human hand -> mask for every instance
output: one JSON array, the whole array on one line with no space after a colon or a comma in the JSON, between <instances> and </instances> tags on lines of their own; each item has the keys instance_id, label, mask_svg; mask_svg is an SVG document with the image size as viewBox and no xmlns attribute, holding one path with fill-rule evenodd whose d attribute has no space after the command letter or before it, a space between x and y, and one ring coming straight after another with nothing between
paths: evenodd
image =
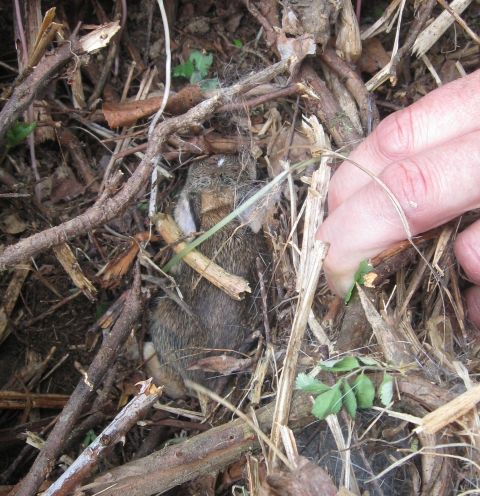
<instances>
[{"instance_id":1,"label":"human hand","mask_svg":"<svg viewBox=\"0 0 480 496\"><path fill-rule=\"evenodd\" d=\"M393 193L405 212L412 235L418 234L440 225L469 210L480 207L480 69L470 75L433 91L407 108L388 116L369 137L362 142L349 157L378 176ZM352 164L345 161L333 176L329 192L329 216L319 229L316 237L331 244L324 266L327 278L338 294L344 296L353 280L353 275L362 260L370 258L407 237L398 213L382 187ZM476 221L456 237L454 248L455 254L466 274L475 285L464 293L469 311L468 317L480 329L480 221Z\"/></svg>"}]
</instances>

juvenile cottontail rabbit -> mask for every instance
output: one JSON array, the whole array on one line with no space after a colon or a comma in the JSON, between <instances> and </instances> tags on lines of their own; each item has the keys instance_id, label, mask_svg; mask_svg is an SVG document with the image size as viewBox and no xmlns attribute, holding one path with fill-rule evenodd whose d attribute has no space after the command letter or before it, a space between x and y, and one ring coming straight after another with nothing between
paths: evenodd
<instances>
[{"instance_id":1,"label":"juvenile cottontail rabbit","mask_svg":"<svg viewBox=\"0 0 480 496\"><path fill-rule=\"evenodd\" d=\"M246 223L236 218L198 247L201 252L227 271L248 280L253 293L240 301L234 300L204 278L200 278L199 274L181 260L170 272L175 279L187 304L196 316L192 318L171 299L162 298L158 300L150 318L150 332L154 347L146 343L143 356L150 356L156 349L158 361L149 362L148 373L153 375L156 383L165 386L164 393L173 398L184 397L186 392L183 377L204 383L207 387L214 388L214 383L205 372L183 370L190 364L205 356L206 351L217 348L217 354L236 349L262 319L261 304L256 305L256 257L260 256L266 266L269 261L268 248L258 218L252 222ZM190 166L188 177L174 210L174 218L185 234L208 230L231 212L255 189L253 182L256 176L256 165L251 161L244 166L235 155L216 155Z\"/></svg>"}]
</instances>

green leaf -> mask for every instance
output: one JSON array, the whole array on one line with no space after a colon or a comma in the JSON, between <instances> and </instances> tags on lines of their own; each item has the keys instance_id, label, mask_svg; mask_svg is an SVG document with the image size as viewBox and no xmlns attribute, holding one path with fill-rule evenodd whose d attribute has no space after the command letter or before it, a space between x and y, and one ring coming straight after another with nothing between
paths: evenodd
<instances>
[{"instance_id":1,"label":"green leaf","mask_svg":"<svg viewBox=\"0 0 480 496\"><path fill-rule=\"evenodd\" d=\"M343 399L343 403L347 412L353 420L355 419L357 408L357 401L354 393L348 381L344 380L343 383L343 388L344 394Z\"/></svg>"},{"instance_id":2,"label":"green leaf","mask_svg":"<svg viewBox=\"0 0 480 496\"><path fill-rule=\"evenodd\" d=\"M378 18L379 18L383 15L384 11L381 7L377 6L375 6L374 9L374 16Z\"/></svg>"},{"instance_id":3,"label":"green leaf","mask_svg":"<svg viewBox=\"0 0 480 496\"><path fill-rule=\"evenodd\" d=\"M357 282L360 284L364 284L364 275L371 271L373 267L366 259L360 262L359 267L354 275L354 280L352 284L349 288L346 295L345 300L345 304L349 303L354 288Z\"/></svg>"},{"instance_id":4,"label":"green leaf","mask_svg":"<svg viewBox=\"0 0 480 496\"><path fill-rule=\"evenodd\" d=\"M385 406L389 404L393 397L393 377L385 373L383 380L378 389L378 395L382 404Z\"/></svg>"},{"instance_id":5,"label":"green leaf","mask_svg":"<svg viewBox=\"0 0 480 496\"><path fill-rule=\"evenodd\" d=\"M358 375L352 384L352 387L356 397L359 408L370 408L373 406L373 402L375 394L375 390L374 386L372 382L364 373Z\"/></svg>"},{"instance_id":6,"label":"green leaf","mask_svg":"<svg viewBox=\"0 0 480 496\"><path fill-rule=\"evenodd\" d=\"M362 363L367 366L380 367L382 366L375 360L371 358L367 357L358 357L358 360Z\"/></svg>"},{"instance_id":7,"label":"green leaf","mask_svg":"<svg viewBox=\"0 0 480 496\"><path fill-rule=\"evenodd\" d=\"M15 146L24 139L33 131L36 126L36 120L30 123L20 124L19 123L18 119L12 127L11 127L7 133L7 146L10 148Z\"/></svg>"},{"instance_id":8,"label":"green leaf","mask_svg":"<svg viewBox=\"0 0 480 496\"><path fill-rule=\"evenodd\" d=\"M106 312L111 304L111 302L104 302L106 303L101 303L97 305L94 319L97 320Z\"/></svg>"},{"instance_id":9,"label":"green leaf","mask_svg":"<svg viewBox=\"0 0 480 496\"><path fill-rule=\"evenodd\" d=\"M340 359L334 359L323 362L319 362L318 366L319 365L325 370L332 372L340 372L349 371L359 367L359 361L354 357L350 356L346 356Z\"/></svg>"},{"instance_id":10,"label":"green leaf","mask_svg":"<svg viewBox=\"0 0 480 496\"><path fill-rule=\"evenodd\" d=\"M97 437L93 429L90 429L86 434L84 439L82 443L83 446L88 447L96 438Z\"/></svg>"},{"instance_id":11,"label":"green leaf","mask_svg":"<svg viewBox=\"0 0 480 496\"><path fill-rule=\"evenodd\" d=\"M235 39L234 38L233 43L236 45L234 46L241 47L243 46L243 42L242 44L241 40L237 39Z\"/></svg>"},{"instance_id":12,"label":"green leaf","mask_svg":"<svg viewBox=\"0 0 480 496\"><path fill-rule=\"evenodd\" d=\"M202 52L195 50L190 55L189 60L195 64L195 68L200 72L203 79L208 75L208 71L213 62L213 54L203 54Z\"/></svg>"},{"instance_id":13,"label":"green leaf","mask_svg":"<svg viewBox=\"0 0 480 496\"><path fill-rule=\"evenodd\" d=\"M350 301L352 294L353 291L355 287L355 282L353 282L348 289L345 298L345 306Z\"/></svg>"},{"instance_id":14,"label":"green leaf","mask_svg":"<svg viewBox=\"0 0 480 496\"><path fill-rule=\"evenodd\" d=\"M137 203L137 208L142 212L144 212L148 210L148 204L146 203Z\"/></svg>"},{"instance_id":15,"label":"green leaf","mask_svg":"<svg viewBox=\"0 0 480 496\"><path fill-rule=\"evenodd\" d=\"M200 87L202 91L217 89L219 86L219 82L218 78L213 78L209 79L205 79L200 82Z\"/></svg>"},{"instance_id":16,"label":"green leaf","mask_svg":"<svg viewBox=\"0 0 480 496\"><path fill-rule=\"evenodd\" d=\"M311 376L304 373L301 373L297 376L295 384L295 388L306 391L316 394L320 394L330 390L330 387L326 385L320 381Z\"/></svg>"},{"instance_id":17,"label":"green leaf","mask_svg":"<svg viewBox=\"0 0 480 496\"><path fill-rule=\"evenodd\" d=\"M195 68L191 60L187 60L184 64L176 66L173 69L173 77L179 77L190 78L193 73L195 69Z\"/></svg>"},{"instance_id":18,"label":"green leaf","mask_svg":"<svg viewBox=\"0 0 480 496\"><path fill-rule=\"evenodd\" d=\"M202 81L203 77L200 71L196 70L195 70L191 76L190 78L190 82L191 84L198 83L201 81Z\"/></svg>"},{"instance_id":19,"label":"green leaf","mask_svg":"<svg viewBox=\"0 0 480 496\"><path fill-rule=\"evenodd\" d=\"M318 419L322 420L328 416L328 415L337 413L341 409L342 403L342 394L340 389L341 381L340 381L328 391L316 397L315 403L312 409L312 414L316 416Z\"/></svg>"}]
</instances>

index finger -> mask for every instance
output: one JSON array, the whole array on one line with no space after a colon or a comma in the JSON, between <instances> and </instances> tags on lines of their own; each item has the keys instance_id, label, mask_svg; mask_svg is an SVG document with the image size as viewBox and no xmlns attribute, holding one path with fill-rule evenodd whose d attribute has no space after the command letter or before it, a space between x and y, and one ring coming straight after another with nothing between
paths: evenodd
<instances>
[{"instance_id":1,"label":"index finger","mask_svg":"<svg viewBox=\"0 0 480 496\"><path fill-rule=\"evenodd\" d=\"M468 76L435 90L408 107L389 116L350 154L350 158L377 175L391 163L413 156L480 129L480 121L478 117L480 110L480 94L478 90L480 82L480 69ZM344 162L333 176L329 191L329 211L333 211L348 198L365 186L372 179L349 162Z\"/></svg>"}]
</instances>

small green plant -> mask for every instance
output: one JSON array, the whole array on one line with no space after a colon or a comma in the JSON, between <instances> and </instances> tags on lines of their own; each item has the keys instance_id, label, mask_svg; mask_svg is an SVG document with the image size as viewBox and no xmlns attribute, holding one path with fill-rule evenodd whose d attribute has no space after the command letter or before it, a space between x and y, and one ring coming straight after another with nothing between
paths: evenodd
<instances>
[{"instance_id":1,"label":"small green plant","mask_svg":"<svg viewBox=\"0 0 480 496\"><path fill-rule=\"evenodd\" d=\"M330 387L314 377L301 373L296 378L296 389L307 391L317 395L311 413L321 420L332 414L338 413L343 405L351 418L355 418L358 408L372 408L375 395L375 388L372 382L365 373L367 370L374 371L383 371L384 375L383 382L378 386L377 394L382 404L387 405L391 402L393 395L393 377L387 373L386 368L375 360L364 357L346 356L340 359L334 359L323 362L319 362L319 366L324 370L334 373L349 372L346 376L339 379L334 386ZM355 376L354 380L350 383L349 379Z\"/></svg>"},{"instance_id":2,"label":"small green plant","mask_svg":"<svg viewBox=\"0 0 480 496\"><path fill-rule=\"evenodd\" d=\"M345 299L345 306L350 301L352 294L353 290L357 283L364 284L365 280L364 281L364 276L372 270L373 270L373 266L366 260L360 262L359 267L354 275L354 280L347 292Z\"/></svg>"},{"instance_id":3,"label":"small green plant","mask_svg":"<svg viewBox=\"0 0 480 496\"><path fill-rule=\"evenodd\" d=\"M7 135L7 142L5 150L0 160L0 164L2 163L5 157L10 149L15 146L24 139L33 131L36 126L36 120L30 123L20 124L18 119L13 126L8 130Z\"/></svg>"},{"instance_id":4,"label":"small green plant","mask_svg":"<svg viewBox=\"0 0 480 496\"><path fill-rule=\"evenodd\" d=\"M243 46L243 43L238 39L234 39L233 42L235 46L239 47L239 48Z\"/></svg>"},{"instance_id":5,"label":"small green plant","mask_svg":"<svg viewBox=\"0 0 480 496\"><path fill-rule=\"evenodd\" d=\"M184 64L178 65L173 68L173 77L183 77L190 80L190 83L194 83L202 81L208 74L208 72L213 62L213 55L195 50L190 55L188 60Z\"/></svg>"},{"instance_id":6,"label":"small green plant","mask_svg":"<svg viewBox=\"0 0 480 496\"><path fill-rule=\"evenodd\" d=\"M86 434L84 439L82 443L83 447L88 447L96 438L97 437L93 429L90 429Z\"/></svg>"}]
</instances>

